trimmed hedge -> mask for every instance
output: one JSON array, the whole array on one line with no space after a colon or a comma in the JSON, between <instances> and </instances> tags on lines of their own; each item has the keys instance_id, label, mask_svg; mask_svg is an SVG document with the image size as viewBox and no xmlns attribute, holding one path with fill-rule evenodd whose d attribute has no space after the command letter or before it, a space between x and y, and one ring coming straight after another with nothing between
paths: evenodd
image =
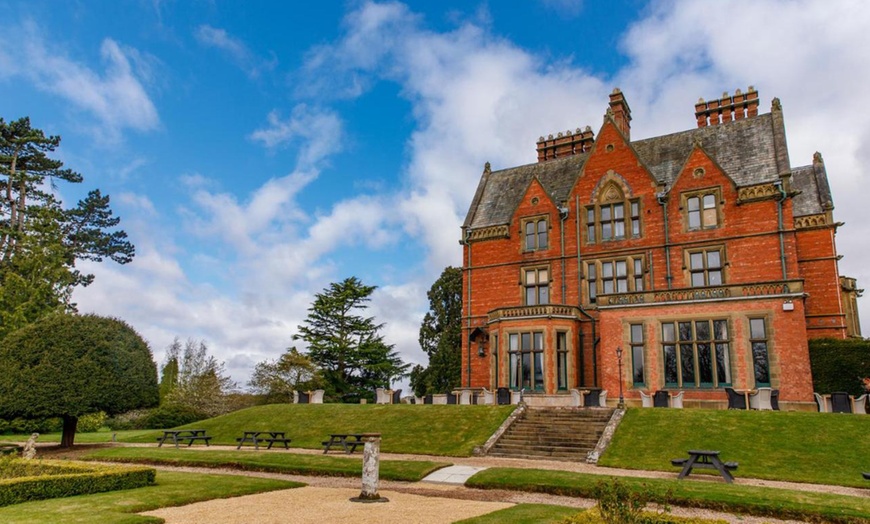
<instances>
[{"instance_id":1,"label":"trimmed hedge","mask_svg":"<svg viewBox=\"0 0 870 524\"><path fill-rule=\"evenodd\" d=\"M814 339L809 341L810 360L813 380L814 391L825 394L837 391L843 391L853 395L860 395L865 392L861 383L861 378L870 377L870 340L862 339Z\"/></svg>"},{"instance_id":2,"label":"trimmed hedge","mask_svg":"<svg viewBox=\"0 0 870 524\"><path fill-rule=\"evenodd\" d=\"M0 507L30 501L64 497L142 487L153 484L155 480L156 469L145 467L96 465L64 461L41 460L27 461L18 458L16 462L30 462L20 466L22 473L30 475L0 480ZM19 469L19 464L15 464L15 469Z\"/></svg>"}]
</instances>

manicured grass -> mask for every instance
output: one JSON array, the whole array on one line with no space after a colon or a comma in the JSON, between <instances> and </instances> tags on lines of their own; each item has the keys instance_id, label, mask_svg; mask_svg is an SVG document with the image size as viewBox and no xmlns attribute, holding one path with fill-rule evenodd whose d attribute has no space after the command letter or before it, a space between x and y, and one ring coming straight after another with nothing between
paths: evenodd
<instances>
[{"instance_id":1,"label":"manicured grass","mask_svg":"<svg viewBox=\"0 0 870 524\"><path fill-rule=\"evenodd\" d=\"M584 510L560 506L536 504L518 504L518 505L477 517L458 521L454 524L555 524Z\"/></svg>"},{"instance_id":2,"label":"manicured grass","mask_svg":"<svg viewBox=\"0 0 870 524\"><path fill-rule=\"evenodd\" d=\"M287 437L292 439L291 446L312 449L322 449L322 442L332 433L378 433L382 435L381 452L424 454L447 456L470 456L475 445L483 445L516 406L407 405L296 404L277 404L249 408L182 427L204 429L213 437L212 444L236 445L235 439L242 436L243 432L260 430L285 431ZM162 432L153 432L125 440L132 442L155 442Z\"/></svg>"},{"instance_id":3,"label":"manicured grass","mask_svg":"<svg viewBox=\"0 0 870 524\"><path fill-rule=\"evenodd\" d=\"M158 524L161 519L136 515L134 513L172 506L179 506L202 501L298 487L303 484L280 480L224 475L209 475L163 472L158 472L155 486L90 495L25 503L0 508L0 522L7 524L88 524L98 522L102 524Z\"/></svg>"},{"instance_id":4,"label":"manicured grass","mask_svg":"<svg viewBox=\"0 0 870 524\"><path fill-rule=\"evenodd\" d=\"M361 476L362 464L361 456L345 457L283 453L236 451L215 451L167 448L115 447L89 453L84 459L89 460L103 460L149 464L221 468L225 467L246 470L320 476L334 476L357 477ZM380 460L379 477L386 480L419 481L433 471L451 464L440 462L418 461Z\"/></svg>"},{"instance_id":5,"label":"manicured grass","mask_svg":"<svg viewBox=\"0 0 870 524\"><path fill-rule=\"evenodd\" d=\"M751 486L732 485L716 482L684 480L624 478L619 480L632 488L639 489L644 485L654 493L656 500L682 506L705 508L735 513L744 513L761 516L845 523L870 523L870 497L856 497ZM609 477L558 471L506 468L492 468L476 474L465 484L470 487L489 489L507 489L592 498L597 483Z\"/></svg>"},{"instance_id":6,"label":"manicured grass","mask_svg":"<svg viewBox=\"0 0 870 524\"><path fill-rule=\"evenodd\" d=\"M104 443L111 442L113 433L116 433L116 436L119 441L132 439L142 435L151 435L154 430L130 430L114 432L110 430L101 430L97 432L81 433L76 433L75 440L75 444ZM15 435L4 435L0 436L0 441L7 442L26 442L29 438L31 434L19 434ZM52 443L59 443L61 439L61 433L48 433L40 435L37 441L39 443L51 442Z\"/></svg>"},{"instance_id":7,"label":"manicured grass","mask_svg":"<svg viewBox=\"0 0 870 524\"><path fill-rule=\"evenodd\" d=\"M739 462L739 468L735 475L740 477L865 487L870 483L862 479L861 472L870 470L870 416L819 413L688 409L629 409L615 434L611 445L599 460L599 465L635 469L679 471L669 463L672 458L687 457L688 449L706 449L719 450L723 460Z\"/></svg>"}]
</instances>

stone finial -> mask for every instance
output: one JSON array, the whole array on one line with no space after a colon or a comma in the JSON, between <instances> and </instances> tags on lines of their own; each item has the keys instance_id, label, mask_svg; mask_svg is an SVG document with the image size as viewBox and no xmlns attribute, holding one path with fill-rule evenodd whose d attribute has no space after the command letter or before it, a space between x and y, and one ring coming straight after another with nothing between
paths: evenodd
<instances>
[{"instance_id":1,"label":"stone finial","mask_svg":"<svg viewBox=\"0 0 870 524\"><path fill-rule=\"evenodd\" d=\"M774 111L781 111L782 109L781 102L779 98L775 96L772 100L771 105L771 110Z\"/></svg>"},{"instance_id":2,"label":"stone finial","mask_svg":"<svg viewBox=\"0 0 870 524\"><path fill-rule=\"evenodd\" d=\"M538 143L543 142L545 141L545 137L542 135L541 135L538 140Z\"/></svg>"},{"instance_id":3,"label":"stone finial","mask_svg":"<svg viewBox=\"0 0 870 524\"><path fill-rule=\"evenodd\" d=\"M591 126L587 125L584 130L586 132L592 132L592 130Z\"/></svg>"},{"instance_id":4,"label":"stone finial","mask_svg":"<svg viewBox=\"0 0 870 524\"><path fill-rule=\"evenodd\" d=\"M816 164L822 164L824 163L821 152L816 151L813 155L813 163Z\"/></svg>"},{"instance_id":5,"label":"stone finial","mask_svg":"<svg viewBox=\"0 0 870 524\"><path fill-rule=\"evenodd\" d=\"M484 173L488 174L489 173L491 172L491 166L490 162L487 161L485 164L484 169Z\"/></svg>"},{"instance_id":6,"label":"stone finial","mask_svg":"<svg viewBox=\"0 0 870 524\"><path fill-rule=\"evenodd\" d=\"M614 87L611 94L617 94L621 93L621 91L619 87Z\"/></svg>"},{"instance_id":7,"label":"stone finial","mask_svg":"<svg viewBox=\"0 0 870 524\"><path fill-rule=\"evenodd\" d=\"M554 138L552 134L549 134L547 138L548 140L552 140Z\"/></svg>"},{"instance_id":8,"label":"stone finial","mask_svg":"<svg viewBox=\"0 0 870 524\"><path fill-rule=\"evenodd\" d=\"M738 87L735 91L735 95L740 95L742 94L742 90L739 88Z\"/></svg>"},{"instance_id":9,"label":"stone finial","mask_svg":"<svg viewBox=\"0 0 870 524\"><path fill-rule=\"evenodd\" d=\"M559 138L563 137L563 133L562 132L558 132L557 134L557 138Z\"/></svg>"},{"instance_id":10,"label":"stone finial","mask_svg":"<svg viewBox=\"0 0 870 524\"><path fill-rule=\"evenodd\" d=\"M578 135L582 133L580 128L578 128L580 127L576 128L575 133L576 134Z\"/></svg>"}]
</instances>

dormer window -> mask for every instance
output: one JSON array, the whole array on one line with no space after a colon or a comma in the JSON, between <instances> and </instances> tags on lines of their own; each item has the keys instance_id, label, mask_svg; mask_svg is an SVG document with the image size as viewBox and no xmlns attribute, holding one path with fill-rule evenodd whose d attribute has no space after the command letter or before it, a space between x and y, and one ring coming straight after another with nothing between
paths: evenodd
<instances>
[{"instance_id":1,"label":"dormer window","mask_svg":"<svg viewBox=\"0 0 870 524\"><path fill-rule=\"evenodd\" d=\"M537 218L524 221L524 251L530 251L543 250L548 248L548 223L546 218Z\"/></svg>"},{"instance_id":2,"label":"dormer window","mask_svg":"<svg viewBox=\"0 0 870 524\"><path fill-rule=\"evenodd\" d=\"M719 208L719 199L718 190L712 189L684 195L684 200L683 204L685 211L685 227L690 231L717 228L721 222L721 214Z\"/></svg>"},{"instance_id":3,"label":"dormer window","mask_svg":"<svg viewBox=\"0 0 870 524\"><path fill-rule=\"evenodd\" d=\"M586 212L586 239L588 243L615 241L640 237L641 233L640 212L640 204L639 199L626 199L622 190L616 183L610 183L600 194L598 204L587 207Z\"/></svg>"}]
</instances>

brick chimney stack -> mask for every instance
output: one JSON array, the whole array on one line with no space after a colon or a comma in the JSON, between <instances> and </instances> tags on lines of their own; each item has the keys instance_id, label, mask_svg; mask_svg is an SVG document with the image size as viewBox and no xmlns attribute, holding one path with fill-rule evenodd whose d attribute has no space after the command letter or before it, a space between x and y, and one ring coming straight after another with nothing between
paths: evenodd
<instances>
[{"instance_id":1,"label":"brick chimney stack","mask_svg":"<svg viewBox=\"0 0 870 524\"><path fill-rule=\"evenodd\" d=\"M585 130L578 128L573 132L569 130L563 133L559 132L555 137L551 134L545 139L542 135L537 142L538 163L553 159L583 153L589 150L594 142L594 134L590 126L586 126Z\"/></svg>"},{"instance_id":2,"label":"brick chimney stack","mask_svg":"<svg viewBox=\"0 0 870 524\"><path fill-rule=\"evenodd\" d=\"M613 114L613 118L615 123L627 140L630 140L630 130L631 112L626 100L621 90L617 87L612 92L609 96L610 98L610 108Z\"/></svg>"},{"instance_id":3,"label":"brick chimney stack","mask_svg":"<svg viewBox=\"0 0 870 524\"><path fill-rule=\"evenodd\" d=\"M742 93L740 89L736 90L732 98L726 91L718 100L706 101L702 98L694 105L698 128L706 127L757 116L759 99L757 90L750 85L746 94Z\"/></svg>"}]
</instances>

